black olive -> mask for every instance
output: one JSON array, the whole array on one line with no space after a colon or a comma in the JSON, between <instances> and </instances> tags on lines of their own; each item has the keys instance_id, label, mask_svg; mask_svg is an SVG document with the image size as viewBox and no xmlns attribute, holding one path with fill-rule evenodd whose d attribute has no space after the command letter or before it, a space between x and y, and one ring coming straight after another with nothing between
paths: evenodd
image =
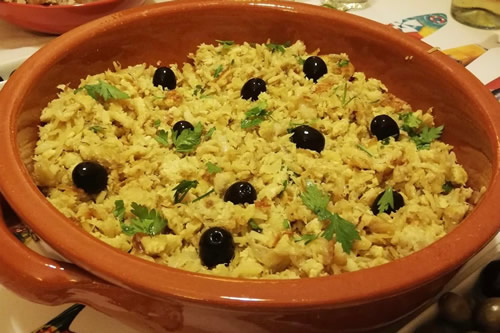
<instances>
[{"instance_id":1,"label":"black olive","mask_svg":"<svg viewBox=\"0 0 500 333\"><path fill-rule=\"evenodd\" d=\"M243 86L240 93L242 98L246 100L250 100L255 101L257 100L260 93L266 92L267 90L265 81L259 78L252 78L247 81Z\"/></svg>"},{"instance_id":2,"label":"black olive","mask_svg":"<svg viewBox=\"0 0 500 333\"><path fill-rule=\"evenodd\" d=\"M482 271L479 278L479 286L482 293L487 297L500 297L500 260L496 260L489 263Z\"/></svg>"},{"instance_id":3,"label":"black olive","mask_svg":"<svg viewBox=\"0 0 500 333\"><path fill-rule=\"evenodd\" d=\"M5 80L0 76L0 82Z\"/></svg>"},{"instance_id":4,"label":"black olive","mask_svg":"<svg viewBox=\"0 0 500 333\"><path fill-rule=\"evenodd\" d=\"M399 137L400 131L397 123L390 116L383 114L384 115L379 115L373 118L370 125L370 130L372 134L376 136L379 141L393 136L396 141Z\"/></svg>"},{"instance_id":5,"label":"black olive","mask_svg":"<svg viewBox=\"0 0 500 333\"><path fill-rule=\"evenodd\" d=\"M231 202L234 204L242 204L247 203L252 204L256 200L257 196L256 190L254 188L250 183L246 182L236 182L229 187L226 191L224 197L224 202Z\"/></svg>"},{"instance_id":6,"label":"black olive","mask_svg":"<svg viewBox=\"0 0 500 333\"><path fill-rule=\"evenodd\" d=\"M388 207L384 212L388 214L395 212L405 205L405 203L403 198L401 194L400 195L397 191L393 191L393 199L394 207L388 206ZM374 215L378 215L379 213L378 201L381 199L385 192L386 191L383 191L376 197L371 207L371 209Z\"/></svg>"},{"instance_id":7,"label":"black olive","mask_svg":"<svg viewBox=\"0 0 500 333\"><path fill-rule=\"evenodd\" d=\"M179 121L173 125L173 132L175 132L177 137L182 131L183 131L187 129L192 130L194 130L194 127L190 122L182 120L183 121Z\"/></svg>"},{"instance_id":8,"label":"black olive","mask_svg":"<svg viewBox=\"0 0 500 333\"><path fill-rule=\"evenodd\" d=\"M470 306L466 299L462 296L452 292L447 292L441 296L438 302L438 306L440 315L443 319L451 323L456 324L463 324L470 320L472 316L472 311Z\"/></svg>"},{"instance_id":9,"label":"black olive","mask_svg":"<svg viewBox=\"0 0 500 333\"><path fill-rule=\"evenodd\" d=\"M292 132L293 134L290 139L299 148L307 149L315 151L319 153L324 149L325 145L325 139L321 132L307 125L302 125L293 129Z\"/></svg>"},{"instance_id":10,"label":"black olive","mask_svg":"<svg viewBox=\"0 0 500 333\"><path fill-rule=\"evenodd\" d=\"M481 327L488 331L493 331L497 332L500 331L500 298L495 297L486 299L479 303L476 309L475 318L476 323Z\"/></svg>"},{"instance_id":11,"label":"black olive","mask_svg":"<svg viewBox=\"0 0 500 333\"><path fill-rule=\"evenodd\" d=\"M199 247L200 258L203 264L209 268L213 268L219 264L223 264L228 265L234 256L234 244L232 235L225 229L218 227L212 227L205 231L200 238Z\"/></svg>"},{"instance_id":12,"label":"black olive","mask_svg":"<svg viewBox=\"0 0 500 333\"><path fill-rule=\"evenodd\" d=\"M174 73L170 68L166 67L161 67L157 69L156 70L153 77L153 85L156 86L162 86L164 90L166 87L168 90L172 90L176 88L176 77Z\"/></svg>"},{"instance_id":13,"label":"black olive","mask_svg":"<svg viewBox=\"0 0 500 333\"><path fill-rule=\"evenodd\" d=\"M319 78L320 78L328 72L326 64L320 57L316 56L309 56L304 62L303 67L303 71L306 77L306 78L311 79L316 83Z\"/></svg>"},{"instance_id":14,"label":"black olive","mask_svg":"<svg viewBox=\"0 0 500 333\"><path fill-rule=\"evenodd\" d=\"M108 177L107 170L103 166L98 163L89 161L79 163L73 170L72 173L72 180L76 187L83 189L86 193L91 194L96 194L104 190L107 186Z\"/></svg>"}]
</instances>

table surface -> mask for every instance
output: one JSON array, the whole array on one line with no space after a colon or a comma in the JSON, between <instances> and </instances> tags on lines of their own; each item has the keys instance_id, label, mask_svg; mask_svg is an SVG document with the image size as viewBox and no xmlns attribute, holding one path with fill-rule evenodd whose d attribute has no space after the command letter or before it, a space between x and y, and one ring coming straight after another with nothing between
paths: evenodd
<instances>
[{"instance_id":1,"label":"table surface","mask_svg":"<svg viewBox=\"0 0 500 333\"><path fill-rule=\"evenodd\" d=\"M399 22L405 18L434 13L445 13L448 17L448 21L445 26L422 39L429 44L445 50L470 44L480 44L489 39L499 38L500 31L482 30L469 27L456 22L450 15L450 1L422 0L369 0L369 8L354 11L350 13L372 19L384 24ZM4 288L0 286L0 332L25 333L34 330L68 307L68 305L56 306L44 306L23 300ZM56 37L23 30L4 21L0 21L0 76L6 78L23 61L46 43ZM133 333L138 332L88 307L76 318L71 329L80 333L86 332ZM500 76L500 68L498 59L500 59L500 45L498 42L466 67L483 83L487 84ZM451 283L450 288L457 284L470 274L470 270L462 270L462 275L458 274ZM297 1L320 6L322 0ZM490 249L500 243L500 237L499 236L489 245ZM403 328L398 332L411 332L410 328ZM161 0L149 0L149 3L165 2ZM393 328L388 331L396 332L398 328Z\"/></svg>"}]
</instances>

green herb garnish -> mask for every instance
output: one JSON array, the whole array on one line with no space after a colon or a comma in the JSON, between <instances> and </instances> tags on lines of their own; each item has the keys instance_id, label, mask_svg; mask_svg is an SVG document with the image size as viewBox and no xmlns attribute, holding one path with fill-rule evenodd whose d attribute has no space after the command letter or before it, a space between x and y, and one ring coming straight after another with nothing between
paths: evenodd
<instances>
[{"instance_id":1,"label":"green herb garnish","mask_svg":"<svg viewBox=\"0 0 500 333\"><path fill-rule=\"evenodd\" d=\"M441 136L444 126L442 125L438 127L430 127L424 126L420 134L415 136L412 136L411 139L416 144L417 150L427 149L431 148L430 147L431 142L437 139Z\"/></svg>"},{"instance_id":2,"label":"green herb garnish","mask_svg":"<svg viewBox=\"0 0 500 333\"><path fill-rule=\"evenodd\" d=\"M289 47L292 44L288 41L283 44L280 44L270 43L264 45L273 53L276 52L284 53L285 52L285 48Z\"/></svg>"},{"instance_id":3,"label":"green herb garnish","mask_svg":"<svg viewBox=\"0 0 500 333\"><path fill-rule=\"evenodd\" d=\"M407 132L410 137L413 136L417 135L417 131L420 126L422 122L422 120L415 116L413 113L409 112L410 113L406 113L399 115L399 119L403 121L402 129Z\"/></svg>"},{"instance_id":4,"label":"green herb garnish","mask_svg":"<svg viewBox=\"0 0 500 333\"><path fill-rule=\"evenodd\" d=\"M201 123L197 123L193 129L184 129L179 135L176 131L172 131L172 139L173 143L176 148L176 151L185 153L192 152L201 141L201 135L203 129Z\"/></svg>"},{"instance_id":5,"label":"green herb garnish","mask_svg":"<svg viewBox=\"0 0 500 333\"><path fill-rule=\"evenodd\" d=\"M381 213L387 211L389 208L394 209L394 198L393 191L392 187L387 187L383 193L382 197L378 200L377 204L379 212Z\"/></svg>"},{"instance_id":6,"label":"green herb garnish","mask_svg":"<svg viewBox=\"0 0 500 333\"><path fill-rule=\"evenodd\" d=\"M93 131L95 133L102 132L105 128L101 126L97 125L92 125L94 126L90 126L89 129Z\"/></svg>"},{"instance_id":7,"label":"green herb garnish","mask_svg":"<svg viewBox=\"0 0 500 333\"><path fill-rule=\"evenodd\" d=\"M201 97L204 92L205 92L205 88L204 88L200 85L196 85L194 90L193 92L193 96L197 96L199 94Z\"/></svg>"},{"instance_id":8,"label":"green herb garnish","mask_svg":"<svg viewBox=\"0 0 500 333\"><path fill-rule=\"evenodd\" d=\"M121 223L121 227L123 232L128 235L132 236L136 233L144 233L148 235L153 236L161 233L163 229L168 225L168 221L161 216L159 212L154 209L148 211L147 207L138 204L133 201L131 211L136 217L132 219L130 224Z\"/></svg>"},{"instance_id":9,"label":"green herb garnish","mask_svg":"<svg viewBox=\"0 0 500 333\"><path fill-rule=\"evenodd\" d=\"M206 193L196 198L192 201L193 203L198 201L206 197L215 191L216 190L212 189L210 190Z\"/></svg>"},{"instance_id":10,"label":"green herb garnish","mask_svg":"<svg viewBox=\"0 0 500 333\"><path fill-rule=\"evenodd\" d=\"M209 129L205 135L205 139L207 140L211 138L216 129L214 128L216 127L213 127Z\"/></svg>"},{"instance_id":11,"label":"green herb garnish","mask_svg":"<svg viewBox=\"0 0 500 333\"><path fill-rule=\"evenodd\" d=\"M344 59L340 59L342 60L339 60L337 64L339 66L337 67L342 67L347 66L350 62L351 61Z\"/></svg>"},{"instance_id":12,"label":"green herb garnish","mask_svg":"<svg viewBox=\"0 0 500 333\"><path fill-rule=\"evenodd\" d=\"M344 87L344 89L343 94L341 99L342 107L344 107L348 104L357 97L355 96L354 96L347 100L347 82L345 82Z\"/></svg>"},{"instance_id":13,"label":"green herb garnish","mask_svg":"<svg viewBox=\"0 0 500 333\"><path fill-rule=\"evenodd\" d=\"M442 193L445 194L449 194L454 188L453 183L449 181L446 181L442 186Z\"/></svg>"},{"instance_id":14,"label":"green herb garnish","mask_svg":"<svg viewBox=\"0 0 500 333\"><path fill-rule=\"evenodd\" d=\"M355 225L344 219L335 213L331 213L327 208L329 200L329 196L325 194L312 182L308 182L306 186L306 191L300 194L300 196L304 205L317 215L320 220L327 220L330 222L325 231L320 235L327 240L332 240L335 233L336 241L341 243L344 252L348 253L351 251L353 242L360 239L359 233L356 229Z\"/></svg>"},{"instance_id":15,"label":"green herb garnish","mask_svg":"<svg viewBox=\"0 0 500 333\"><path fill-rule=\"evenodd\" d=\"M260 102L257 106L251 109L245 113L245 117L246 118L241 121L241 127L242 129L246 129L257 126L261 123L269 118L271 113L265 109L267 106L265 102Z\"/></svg>"},{"instance_id":16,"label":"green herb garnish","mask_svg":"<svg viewBox=\"0 0 500 333\"><path fill-rule=\"evenodd\" d=\"M174 204L180 203L185 197L188 194L189 190L193 188L193 189L197 187L199 183L195 179L194 181L186 180L182 180L177 186L172 189L175 191L174 196Z\"/></svg>"},{"instance_id":17,"label":"green herb garnish","mask_svg":"<svg viewBox=\"0 0 500 333\"><path fill-rule=\"evenodd\" d=\"M356 147L366 153L371 157L374 157L374 155L364 146L360 144L357 144Z\"/></svg>"},{"instance_id":18,"label":"green herb garnish","mask_svg":"<svg viewBox=\"0 0 500 333\"><path fill-rule=\"evenodd\" d=\"M278 195L278 197L281 197L286 190L286 189L288 185L288 181L289 183L288 179L285 179L282 184L283 186L283 188Z\"/></svg>"},{"instance_id":19,"label":"green herb garnish","mask_svg":"<svg viewBox=\"0 0 500 333\"><path fill-rule=\"evenodd\" d=\"M159 119L156 119L153 123L153 127L157 128L158 127L160 126L161 122Z\"/></svg>"},{"instance_id":20,"label":"green herb garnish","mask_svg":"<svg viewBox=\"0 0 500 333\"><path fill-rule=\"evenodd\" d=\"M223 67L224 66L220 65L215 69L214 76L213 74L214 78L218 78L222 72L223 71Z\"/></svg>"},{"instance_id":21,"label":"green herb garnish","mask_svg":"<svg viewBox=\"0 0 500 333\"><path fill-rule=\"evenodd\" d=\"M115 204L115 208L113 212L113 214L119 221L123 222L124 218L125 211L124 202L123 200L116 200L114 204Z\"/></svg>"},{"instance_id":22,"label":"green herb garnish","mask_svg":"<svg viewBox=\"0 0 500 333\"><path fill-rule=\"evenodd\" d=\"M207 171L211 174L215 174L223 171L223 169L215 164L210 162L208 162L206 163Z\"/></svg>"},{"instance_id":23,"label":"green herb garnish","mask_svg":"<svg viewBox=\"0 0 500 333\"><path fill-rule=\"evenodd\" d=\"M96 100L100 100L98 99L101 98L105 101L112 99L123 99L130 98L130 96L113 86L106 82L99 80L99 84L90 85L86 85L82 87L75 90L75 94L84 89L85 89L90 96Z\"/></svg>"},{"instance_id":24,"label":"green herb garnish","mask_svg":"<svg viewBox=\"0 0 500 333\"><path fill-rule=\"evenodd\" d=\"M253 230L259 233L261 233L263 230L255 221L254 219L250 219L248 222L249 227Z\"/></svg>"},{"instance_id":25,"label":"green herb garnish","mask_svg":"<svg viewBox=\"0 0 500 333\"><path fill-rule=\"evenodd\" d=\"M284 219L283 222L283 228L286 229L291 229L291 227L290 223L288 219Z\"/></svg>"},{"instance_id":26,"label":"green herb garnish","mask_svg":"<svg viewBox=\"0 0 500 333\"><path fill-rule=\"evenodd\" d=\"M217 40L215 41L224 47L222 48L228 48L233 45L234 45L235 42L231 40Z\"/></svg>"},{"instance_id":27,"label":"green herb garnish","mask_svg":"<svg viewBox=\"0 0 500 333\"><path fill-rule=\"evenodd\" d=\"M297 60L300 65L303 65L305 63L305 59L299 56L296 56Z\"/></svg>"},{"instance_id":28,"label":"green herb garnish","mask_svg":"<svg viewBox=\"0 0 500 333\"><path fill-rule=\"evenodd\" d=\"M294 241L297 242L301 241L305 241L305 245L309 244L310 242L317 239L320 235L309 234L305 234L298 238L295 238Z\"/></svg>"},{"instance_id":29,"label":"green herb garnish","mask_svg":"<svg viewBox=\"0 0 500 333\"><path fill-rule=\"evenodd\" d=\"M157 142L164 146L168 146L168 132L162 129L158 131L157 131L156 135L154 138Z\"/></svg>"}]
</instances>

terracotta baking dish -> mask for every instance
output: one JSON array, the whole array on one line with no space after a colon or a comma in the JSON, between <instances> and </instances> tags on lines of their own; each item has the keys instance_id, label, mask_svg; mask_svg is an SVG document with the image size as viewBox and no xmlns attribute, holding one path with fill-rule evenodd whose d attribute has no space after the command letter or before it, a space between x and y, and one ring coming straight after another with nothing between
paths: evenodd
<instances>
[{"instance_id":1,"label":"terracotta baking dish","mask_svg":"<svg viewBox=\"0 0 500 333\"><path fill-rule=\"evenodd\" d=\"M411 312L437 293L456 270L483 247L498 232L500 225L500 188L499 167L500 105L473 75L440 52L428 52L431 47L390 28L349 14L323 8L288 2L207 1L179 1L120 12L80 27L56 39L25 62L9 80L0 94L3 120L0 124L0 184L3 194L13 209L39 236L74 264L60 263L38 256L16 241L1 223L0 283L27 299L48 304L80 301L138 328L142 332L192 331L219 332L353 332L382 326ZM470 173L470 185L477 189L484 185L487 189L480 203L464 222L440 241L406 258L374 268L330 277L283 281L230 279L201 275L161 266L127 255L93 238L53 208L37 188L29 174L30 157L36 140L40 111L56 95L58 83L69 83L75 87L80 78L107 70L115 60L126 66L144 62L154 64L159 60L165 63L182 62L201 42L214 43L215 39L256 42L304 40L311 51L319 47L324 53L347 52L359 71L383 80L393 93L408 101L416 108L434 107L438 124L446 124L444 140L456 146L457 157Z\"/></svg>"}]
</instances>

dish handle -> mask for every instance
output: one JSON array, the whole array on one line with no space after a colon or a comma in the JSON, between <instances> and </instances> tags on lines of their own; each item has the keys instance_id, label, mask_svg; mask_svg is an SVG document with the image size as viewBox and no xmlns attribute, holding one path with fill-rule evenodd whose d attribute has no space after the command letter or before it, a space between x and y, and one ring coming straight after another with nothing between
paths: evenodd
<instances>
[{"instance_id":1,"label":"dish handle","mask_svg":"<svg viewBox=\"0 0 500 333\"><path fill-rule=\"evenodd\" d=\"M77 301L71 291L75 289L87 289L98 284L108 284L103 281L72 264L59 262L45 257L28 248L24 243L14 236L7 226L7 220L10 215L14 215L1 197L0 213L0 240L2 248L0 252L0 283L18 295L33 302L51 305L57 305Z\"/></svg>"},{"instance_id":2,"label":"dish handle","mask_svg":"<svg viewBox=\"0 0 500 333\"><path fill-rule=\"evenodd\" d=\"M33 302L49 305L58 305L66 303L83 303L138 330L143 333L160 333L181 330L184 324L183 311L183 305L170 299L155 299L107 282L87 272L73 264L57 261L43 256L28 248L24 243L14 236L6 225L13 220L22 223L0 195L0 242L1 246L0 255L0 283L19 296Z\"/></svg>"}]
</instances>

